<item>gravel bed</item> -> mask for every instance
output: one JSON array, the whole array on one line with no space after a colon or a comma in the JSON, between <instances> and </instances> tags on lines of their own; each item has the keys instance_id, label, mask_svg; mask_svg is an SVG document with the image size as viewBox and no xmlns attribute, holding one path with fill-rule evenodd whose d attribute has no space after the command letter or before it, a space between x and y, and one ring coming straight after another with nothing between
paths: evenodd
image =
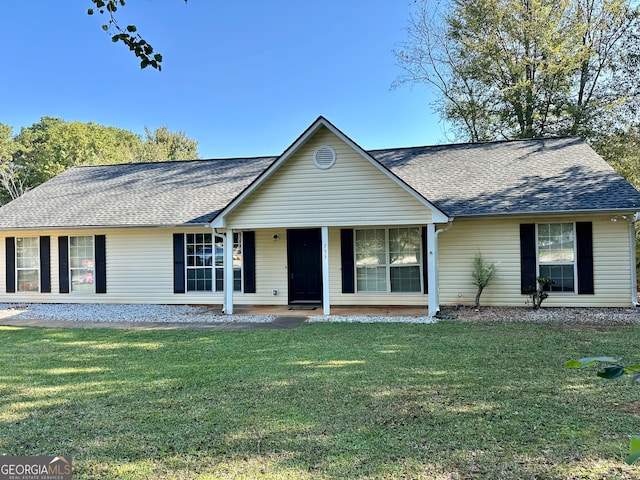
<instances>
[{"instance_id":1,"label":"gravel bed","mask_svg":"<svg viewBox=\"0 0 640 480\"><path fill-rule=\"evenodd\" d=\"M0 304L0 319L49 320L105 322L193 323L269 323L276 319L277 315L270 314L250 315L223 315L219 310L207 306L140 304ZM498 323L518 323L527 322L545 324L625 325L640 324L640 308L571 308L543 307L537 311L527 307L484 307L477 309L466 307L444 307L439 318L421 316L319 315L308 316L308 323L332 322L359 323L389 322L394 323L433 323L439 321L485 322Z\"/></svg>"},{"instance_id":2,"label":"gravel bed","mask_svg":"<svg viewBox=\"0 0 640 480\"><path fill-rule=\"evenodd\" d=\"M273 321L276 317L275 315L224 315L208 306L168 305L146 304L0 304L0 319L7 318L31 320L53 320L76 321L109 322L141 322L164 323L215 323L238 322L248 323L269 322Z\"/></svg>"},{"instance_id":3,"label":"gravel bed","mask_svg":"<svg viewBox=\"0 0 640 480\"><path fill-rule=\"evenodd\" d=\"M276 319L277 315L268 314L252 315L224 315L219 310L206 306L177 305L139 304L0 304L0 319L48 320L84 322L138 322L161 323L269 323ZM387 316L312 316L308 318L308 322L312 323L327 322L364 323L385 322L420 323L433 323L435 319L428 317Z\"/></svg>"},{"instance_id":4,"label":"gravel bed","mask_svg":"<svg viewBox=\"0 0 640 480\"><path fill-rule=\"evenodd\" d=\"M595 308L543 307L537 310L530 307L483 307L476 309L468 307L454 308L443 308L440 317L444 320L452 320L466 322L475 322L479 321L497 323L521 323L525 322L545 324L572 324L595 325L630 325L640 323L640 308Z\"/></svg>"}]
</instances>

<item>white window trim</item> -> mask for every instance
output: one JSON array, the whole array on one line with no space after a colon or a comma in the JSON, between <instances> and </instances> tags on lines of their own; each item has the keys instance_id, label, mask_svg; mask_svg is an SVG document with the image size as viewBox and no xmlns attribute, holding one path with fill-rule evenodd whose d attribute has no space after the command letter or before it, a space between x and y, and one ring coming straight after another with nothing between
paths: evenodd
<instances>
[{"instance_id":1,"label":"white window trim","mask_svg":"<svg viewBox=\"0 0 640 480\"><path fill-rule=\"evenodd\" d=\"M41 260L40 241L40 237L36 236L27 236L25 237L16 237L15 242L15 256L14 260L15 266L15 287L16 293L25 294L37 294L41 293L41 271L40 266ZM27 268L23 267L18 267L18 239L31 239L33 238L37 240L36 241L38 252L38 257L37 265L35 268L37 271L37 290L20 290L20 285L18 271L27 271L34 270L34 268L32 267Z\"/></svg>"},{"instance_id":2,"label":"white window trim","mask_svg":"<svg viewBox=\"0 0 640 480\"><path fill-rule=\"evenodd\" d=\"M540 276L540 266L567 265L573 265L573 269L574 287L573 291L549 291L555 295L573 295L578 293L578 273L577 250L577 245L576 222L560 221L555 222L540 222L535 224L535 234L536 256L536 272L537 276ZM539 236L538 229L539 225L563 224L564 223L571 223L573 227L573 254L574 258L573 262L564 262L540 263L539 258L540 258L539 251Z\"/></svg>"},{"instance_id":3,"label":"white window trim","mask_svg":"<svg viewBox=\"0 0 640 480\"><path fill-rule=\"evenodd\" d=\"M68 245L68 265L69 263L68 272L69 290L70 294L75 295L88 295L95 294L96 288L96 263L95 258L96 254L95 249L95 235L70 235ZM73 290L72 271L76 269L71 267L71 238L78 238L80 237L90 237L92 241L93 261L93 273L94 279L93 284L93 288L91 291L87 290Z\"/></svg>"},{"instance_id":4,"label":"white window trim","mask_svg":"<svg viewBox=\"0 0 640 480\"><path fill-rule=\"evenodd\" d=\"M211 234L208 232L190 232L188 233L184 233L184 258L185 280L185 293L188 295L198 295L215 292L215 272L213 269L213 265L215 262L215 239L212 234L212 266L202 265L188 266L188 247L190 243L188 240L189 235L193 235L194 237L199 234L205 234L203 235ZM188 274L190 270L195 270L204 269L206 268L211 269L212 279L211 277L212 286L212 290L189 290L189 276ZM196 241L193 245L199 245Z\"/></svg>"},{"instance_id":5,"label":"white window trim","mask_svg":"<svg viewBox=\"0 0 640 480\"><path fill-rule=\"evenodd\" d=\"M401 295L408 295L421 294L424 290L424 271L423 273L424 260L422 257L424 254L424 248L422 235L420 235L420 255L421 261L417 263L420 273L419 277L420 283L420 287L419 291L409 292L392 292L391 287L391 270L392 266L390 262L389 241L389 230L394 229L411 228L420 230L420 226L410 225L399 225L401 226L379 227L354 228L354 238L353 242L354 256L354 284L355 292L366 295L384 294ZM385 234L385 245L386 263L385 267L386 283L386 291L362 291L358 289L358 283L357 278L358 272L356 243L357 231L364 231L367 230L384 230ZM417 265L413 264L411 265L405 265L408 267ZM403 267L395 265L394 267Z\"/></svg>"},{"instance_id":6,"label":"white window trim","mask_svg":"<svg viewBox=\"0 0 640 480\"><path fill-rule=\"evenodd\" d=\"M224 293L224 261L226 260L226 256L224 253L224 246L223 247L223 265L217 266L215 264L215 257L212 263L213 271L212 273L213 277L213 282L212 287L214 293ZM242 280L244 277L244 249L243 236L241 231L236 231L232 234L238 236L238 244L242 253L241 264L239 268L232 267L233 271L240 271L240 289L237 290L233 289L234 293L244 293L244 283ZM222 270L223 288L219 290L216 289L216 269ZM214 243L214 251L215 249L216 238L219 238L222 244L224 245L224 237L220 235L213 235ZM235 237L231 244L235 246ZM235 276L233 282L235 285Z\"/></svg>"},{"instance_id":7,"label":"white window trim","mask_svg":"<svg viewBox=\"0 0 640 480\"><path fill-rule=\"evenodd\" d=\"M211 265L188 266L187 251L187 234L185 234L184 262L185 274L185 293L188 295L199 295L209 293L224 293L224 281L223 288L219 290L216 287L216 270L224 271L224 259L226 258L223 246L223 265L216 266L215 255L215 247L218 240L224 245L223 236L212 234L212 261ZM188 270L199 269L207 268L211 269L211 290L188 290ZM234 273L236 270L240 271L240 290L234 290L234 293L244 293L244 283L242 280L244 277L244 259L243 257L239 268L234 268ZM242 252L244 246L242 232L233 232L238 235L239 243ZM200 232L191 234L196 235ZM208 234L208 232L201 233Z\"/></svg>"}]
</instances>

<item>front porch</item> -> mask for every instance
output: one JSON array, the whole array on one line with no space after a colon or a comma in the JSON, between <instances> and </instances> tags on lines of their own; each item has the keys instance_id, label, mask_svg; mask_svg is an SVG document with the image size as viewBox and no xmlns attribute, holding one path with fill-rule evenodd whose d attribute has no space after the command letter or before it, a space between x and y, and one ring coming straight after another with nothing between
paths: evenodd
<instances>
[{"instance_id":1,"label":"front porch","mask_svg":"<svg viewBox=\"0 0 640 480\"><path fill-rule=\"evenodd\" d=\"M340 316L405 317L422 317L429 316L428 306L389 306L335 306L331 307L331 315ZM283 305L236 305L234 308L234 314L241 315L266 315L289 316L314 316L323 315L322 306L303 307L299 306Z\"/></svg>"},{"instance_id":2,"label":"front porch","mask_svg":"<svg viewBox=\"0 0 640 480\"><path fill-rule=\"evenodd\" d=\"M237 314L252 309L276 308L288 314L300 313L306 310L316 315L349 315L356 309L372 311L364 315L404 315L401 310L406 309L416 315L436 314L439 309L437 271L437 226L431 222L422 225L351 227L271 228L251 230L216 229L215 234L224 237L224 280L223 311L227 314ZM242 258L242 289L238 289L237 267L234 263L236 258ZM230 238L241 237L242 248L234 251Z\"/></svg>"}]
</instances>

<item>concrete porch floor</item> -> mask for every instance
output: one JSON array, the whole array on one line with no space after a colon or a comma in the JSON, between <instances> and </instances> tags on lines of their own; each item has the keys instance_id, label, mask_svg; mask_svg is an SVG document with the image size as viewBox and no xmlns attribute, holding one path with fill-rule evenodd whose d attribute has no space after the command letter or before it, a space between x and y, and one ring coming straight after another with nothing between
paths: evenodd
<instances>
[{"instance_id":1,"label":"concrete porch floor","mask_svg":"<svg viewBox=\"0 0 640 480\"><path fill-rule=\"evenodd\" d=\"M330 315L341 316L374 316L378 317L391 316L400 316L415 317L428 315L428 306L336 306L332 306ZM284 305L280 306L266 305L253 305L249 306L241 305L235 305L233 313L237 315L266 315L289 316L323 316L322 306L302 306Z\"/></svg>"}]
</instances>

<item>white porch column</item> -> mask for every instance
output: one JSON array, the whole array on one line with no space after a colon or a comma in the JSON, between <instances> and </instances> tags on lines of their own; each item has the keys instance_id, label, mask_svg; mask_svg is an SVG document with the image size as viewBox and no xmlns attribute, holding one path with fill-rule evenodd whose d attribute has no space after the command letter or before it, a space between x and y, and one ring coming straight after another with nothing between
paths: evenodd
<instances>
[{"instance_id":1,"label":"white porch column","mask_svg":"<svg viewBox=\"0 0 640 480\"><path fill-rule=\"evenodd\" d=\"M322 275L323 287L322 291L323 315L330 315L330 293L329 270L329 250L328 227L321 227L321 234L322 268Z\"/></svg>"},{"instance_id":2,"label":"white porch column","mask_svg":"<svg viewBox=\"0 0 640 480\"><path fill-rule=\"evenodd\" d=\"M233 230L228 229L223 238L224 259L223 264L224 312L226 314L233 314L233 282Z\"/></svg>"},{"instance_id":3,"label":"white porch column","mask_svg":"<svg viewBox=\"0 0 640 480\"><path fill-rule=\"evenodd\" d=\"M428 270L428 310L429 316L434 316L440 311L439 300L438 265L438 238L435 229L435 224L430 223L426 225L427 235L427 252L428 256L427 260Z\"/></svg>"}]
</instances>

